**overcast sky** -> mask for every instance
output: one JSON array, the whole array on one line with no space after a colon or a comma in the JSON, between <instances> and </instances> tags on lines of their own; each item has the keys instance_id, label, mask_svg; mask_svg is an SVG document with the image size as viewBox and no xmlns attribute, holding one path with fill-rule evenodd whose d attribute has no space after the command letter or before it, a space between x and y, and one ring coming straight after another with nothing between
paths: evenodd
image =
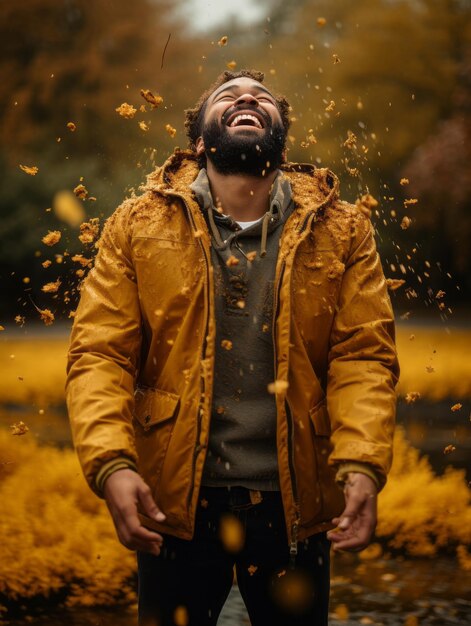
<instances>
[{"instance_id":1,"label":"overcast sky","mask_svg":"<svg viewBox=\"0 0 471 626\"><path fill-rule=\"evenodd\" d=\"M249 23L264 16L266 10L265 7L255 0L180 0L183 11L191 11L195 29L202 31L207 30L215 26L221 26L222 29L233 17L237 17L243 23Z\"/></svg>"}]
</instances>

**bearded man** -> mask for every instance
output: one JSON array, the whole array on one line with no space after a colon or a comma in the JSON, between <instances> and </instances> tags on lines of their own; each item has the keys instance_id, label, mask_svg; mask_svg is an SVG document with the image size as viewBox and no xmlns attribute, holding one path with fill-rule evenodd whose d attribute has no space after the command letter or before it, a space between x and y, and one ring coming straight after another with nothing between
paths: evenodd
<instances>
[{"instance_id":1,"label":"bearded man","mask_svg":"<svg viewBox=\"0 0 471 626\"><path fill-rule=\"evenodd\" d=\"M90 487L106 500L121 543L138 553L139 624L214 626L233 583L233 568L253 626L326 625L328 620L329 548L357 551L369 545L376 522L376 497L390 468L398 370L392 310L369 219L354 206L339 200L338 179L330 170L285 162L285 144L289 123L289 104L263 86L263 73L248 70L224 73L185 116L190 150L177 152L149 177L143 195L126 200L106 223L94 268L84 283L69 350L67 397L75 445Z\"/></svg>"}]
</instances>

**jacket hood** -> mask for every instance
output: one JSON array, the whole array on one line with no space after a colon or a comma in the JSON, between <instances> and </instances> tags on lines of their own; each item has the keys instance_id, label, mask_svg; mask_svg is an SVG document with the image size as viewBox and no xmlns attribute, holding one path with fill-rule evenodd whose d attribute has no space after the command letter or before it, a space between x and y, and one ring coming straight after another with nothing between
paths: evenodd
<instances>
[{"instance_id":1,"label":"jacket hood","mask_svg":"<svg viewBox=\"0 0 471 626\"><path fill-rule=\"evenodd\" d=\"M281 165L280 169L287 177L292 185L293 199L297 208L312 208L314 203L317 207L317 212L322 213L326 207L337 201L339 197L339 179L329 168L318 168L310 164L288 162ZM183 195L189 195L189 187L197 177L200 169L194 152L187 150L181 150L177 148L173 154L159 167L147 176L147 183L143 186L144 190L159 192L164 194L169 193L177 193Z\"/></svg>"}]
</instances>

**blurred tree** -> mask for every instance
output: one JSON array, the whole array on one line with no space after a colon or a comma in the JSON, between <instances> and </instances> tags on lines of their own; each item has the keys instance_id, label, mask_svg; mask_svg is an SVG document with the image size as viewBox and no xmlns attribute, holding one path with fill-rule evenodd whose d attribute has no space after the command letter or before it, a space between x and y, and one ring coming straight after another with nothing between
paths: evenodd
<instances>
[{"instance_id":1,"label":"blurred tree","mask_svg":"<svg viewBox=\"0 0 471 626\"><path fill-rule=\"evenodd\" d=\"M0 161L4 175L3 191L0 200L0 257L3 298L1 306L4 311L9 297L22 300L22 277L34 277L26 290L47 280L45 272L33 255L36 250L46 253L40 239L48 229L63 227L48 210L57 189L74 189L82 176L91 196L97 197L97 203L85 202L87 214L107 216L122 199L125 188L139 184L145 172L151 169L156 154L160 161L170 153L176 142L164 129L167 123L180 128L178 139L182 140L184 97L184 89L175 89L175 83L184 81L194 74L194 59L187 53L190 46L180 18L176 18L172 0L134 0L131 11L127 0L63 0L29 0L19 3L14 0L5 0L0 7L0 24L2 76L0 91ZM165 102L155 111L140 96L140 89L148 89L163 96ZM77 250L76 230L61 240L59 252ZM114 110L124 102L132 104L137 110L134 119L124 119ZM39 173L33 178L18 169L20 164L39 166ZM48 272L65 272L65 266L52 266ZM170 33L171 37L164 59L163 52ZM148 132L138 126L139 121L147 124ZM66 127L69 121L75 125L75 131Z\"/></svg>"}]
</instances>

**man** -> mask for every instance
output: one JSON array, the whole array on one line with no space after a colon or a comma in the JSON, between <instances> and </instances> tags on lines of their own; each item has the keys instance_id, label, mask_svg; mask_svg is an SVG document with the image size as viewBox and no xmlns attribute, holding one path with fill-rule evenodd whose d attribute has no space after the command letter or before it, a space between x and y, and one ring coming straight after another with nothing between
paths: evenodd
<instances>
[{"instance_id":1,"label":"man","mask_svg":"<svg viewBox=\"0 0 471 626\"><path fill-rule=\"evenodd\" d=\"M398 369L391 307L369 220L355 207L338 200L338 178L329 170L284 162L289 116L289 102L265 89L260 71L225 72L186 115L190 151L178 151L150 177L143 195L127 200L106 223L94 267L83 286L69 351L67 397L75 444L89 485L107 501L121 543L138 553L140 624L214 626L233 582L233 567L252 625L327 625L329 584L329 549L361 550L369 543L376 524L376 494L384 485L390 465Z\"/></svg>"}]
</instances>

